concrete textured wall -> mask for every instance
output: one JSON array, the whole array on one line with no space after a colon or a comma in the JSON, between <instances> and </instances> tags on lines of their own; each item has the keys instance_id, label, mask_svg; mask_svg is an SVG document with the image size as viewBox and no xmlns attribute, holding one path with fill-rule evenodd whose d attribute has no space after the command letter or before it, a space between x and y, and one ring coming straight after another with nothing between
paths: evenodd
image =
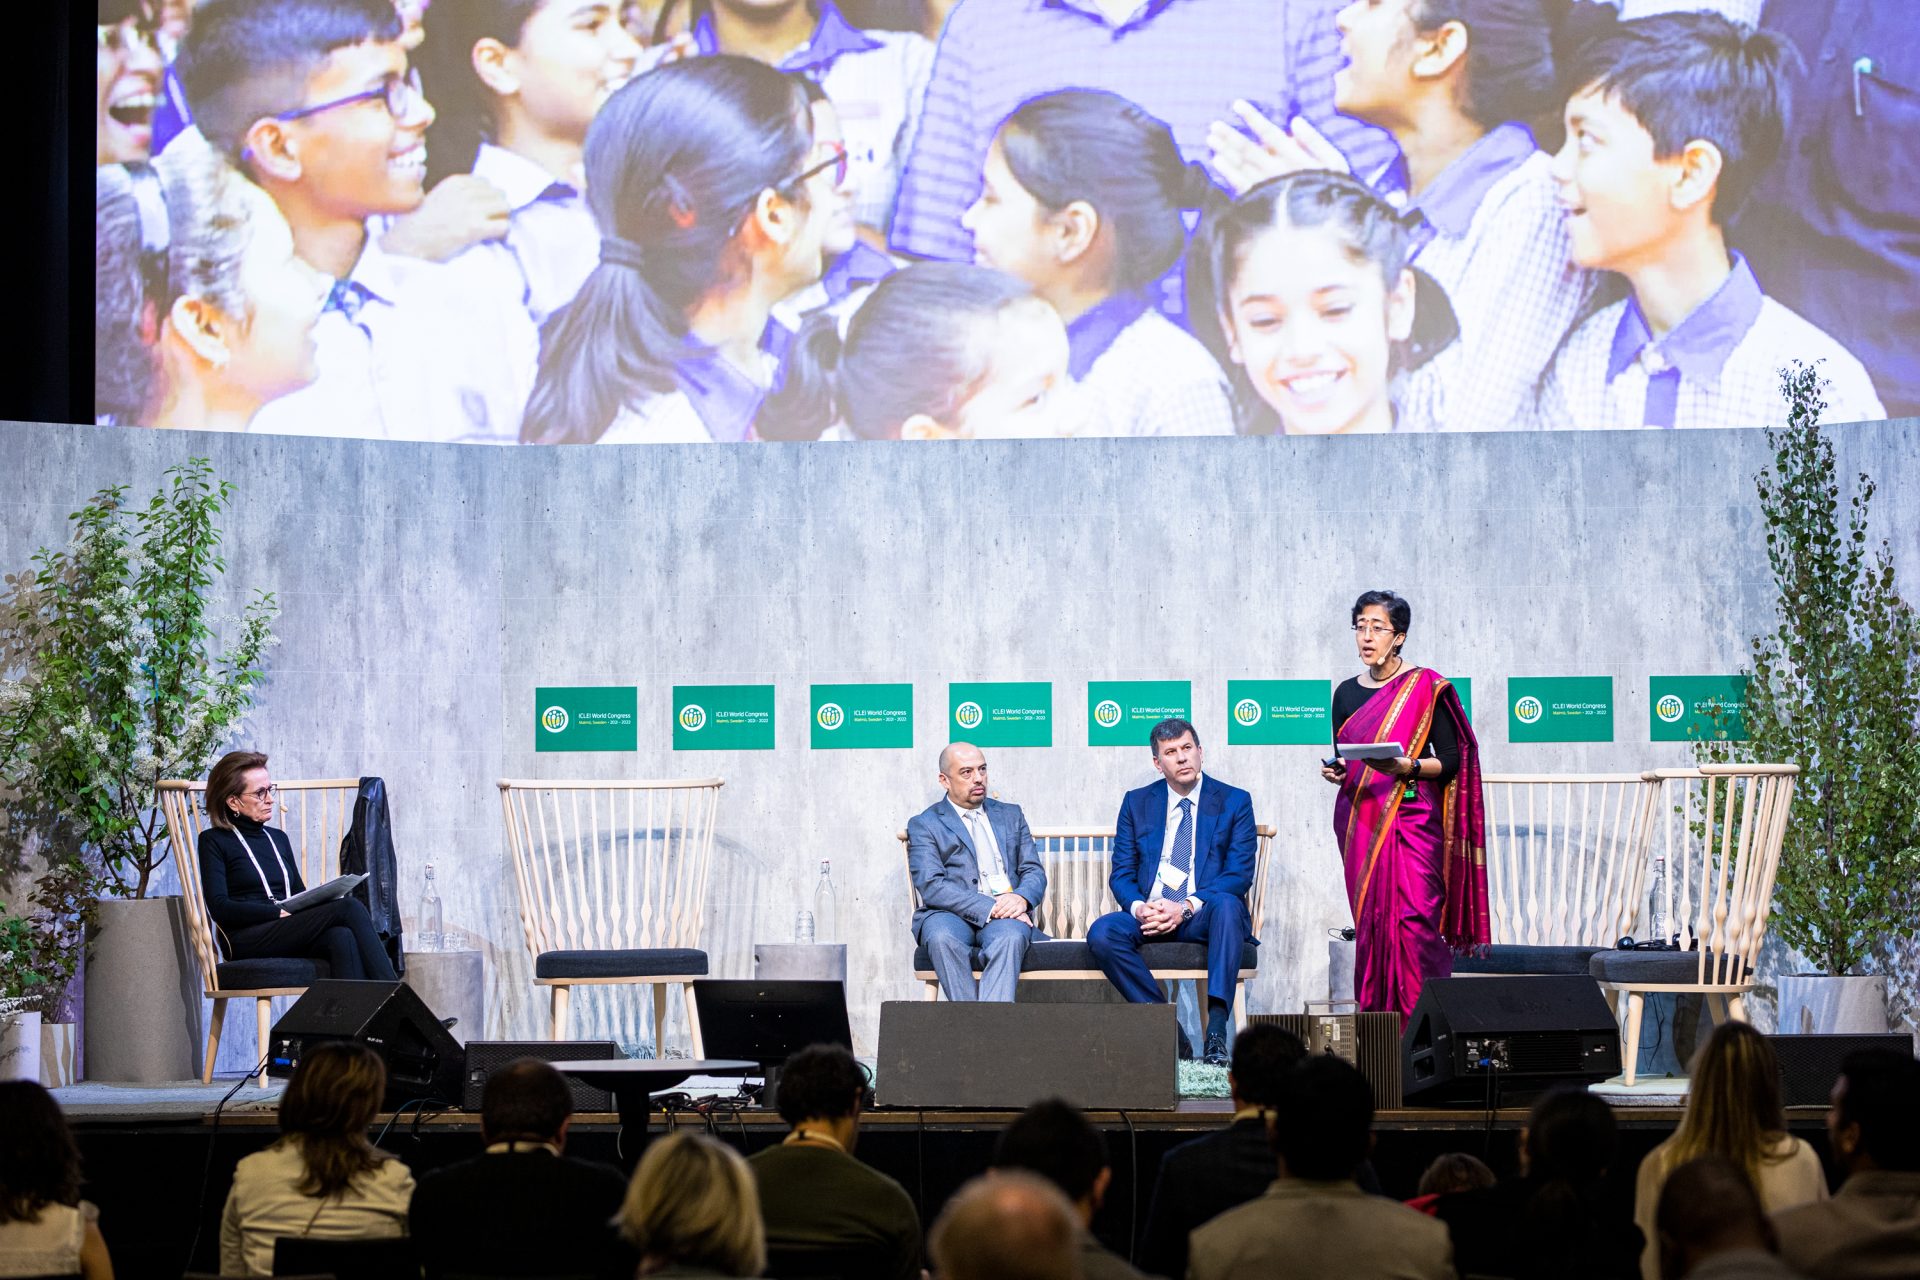
<instances>
[{"instance_id":1,"label":"concrete textured wall","mask_svg":"<svg viewBox=\"0 0 1920 1280\"><path fill-rule=\"evenodd\" d=\"M752 942L785 940L822 857L835 866L857 1041L871 1053L881 999L913 998L903 862L892 833L933 798L950 679L1052 680L1055 746L990 751L995 790L1038 822L1110 821L1122 790L1152 778L1147 750L1086 747L1085 682L1113 678L1190 679L1209 772L1252 791L1259 820L1278 826L1255 1009L1288 1010L1326 991L1326 932L1350 921L1314 747L1227 747L1224 684L1231 678L1342 678L1356 669L1345 612L1359 590L1391 586L1414 601L1413 658L1474 682L1476 723L1489 771L1621 770L1685 762L1685 748L1645 742L1647 677L1738 670L1748 636L1765 623L1771 594L1751 476L1769 460L1759 431L1278 439L500 450L339 440L160 433L26 424L0 426L0 566L16 571L98 487L123 481L144 496L170 464L201 454L239 488L225 527L232 609L255 587L275 591L284 607L268 683L240 741L271 752L277 777L382 775L389 781L409 915L426 861L436 863L449 926L487 951L490 1038L541 1034L545 999L532 985L494 782L501 777L725 777L705 937L717 976L750 976ZM1508 676L1612 674L1617 742L1516 748L1505 741ZM1920 594L1920 421L1840 428L1842 471L1869 470L1879 483L1876 528L1893 539L1911 598ZM634 756L534 754L532 715L536 684L636 684L642 743ZM673 683L777 683L777 752L673 753L669 731ZM912 681L916 747L897 751L808 751L809 682ZM617 989L578 1000L576 1027L640 1041L639 995ZM236 1069L253 1060L249 1019L233 1018L221 1062Z\"/></svg>"}]
</instances>

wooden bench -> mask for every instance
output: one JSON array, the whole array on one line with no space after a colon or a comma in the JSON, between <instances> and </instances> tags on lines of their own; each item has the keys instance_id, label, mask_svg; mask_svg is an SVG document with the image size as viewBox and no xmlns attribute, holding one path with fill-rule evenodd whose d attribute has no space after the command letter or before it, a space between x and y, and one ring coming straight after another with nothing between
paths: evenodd
<instances>
[{"instance_id":1,"label":"wooden bench","mask_svg":"<svg viewBox=\"0 0 1920 1280\"><path fill-rule=\"evenodd\" d=\"M1087 930L1098 917L1118 909L1109 888L1113 826L1034 827L1029 830L1048 877L1047 891L1035 922L1050 938L1029 946L1020 971L1023 980L1105 980L1086 940ZM1244 947L1234 1003L1235 1026L1246 1025L1245 986L1257 974L1257 941L1262 921L1270 849L1276 828L1257 825L1256 861L1248 906L1255 940ZM1196 942L1148 941L1142 949L1155 980L1206 982L1206 945ZM916 945L913 962L915 978L923 982L927 1000L940 999L939 983L926 946ZM921 905L909 871L909 893L916 911ZM905 852L907 833L901 830L896 836Z\"/></svg>"}]
</instances>

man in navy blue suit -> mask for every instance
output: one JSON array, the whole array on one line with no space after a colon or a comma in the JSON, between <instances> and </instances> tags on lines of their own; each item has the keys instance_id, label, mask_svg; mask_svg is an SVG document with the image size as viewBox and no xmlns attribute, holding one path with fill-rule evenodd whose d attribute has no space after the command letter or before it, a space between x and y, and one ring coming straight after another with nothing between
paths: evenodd
<instances>
[{"instance_id":1,"label":"man in navy blue suit","mask_svg":"<svg viewBox=\"0 0 1920 1280\"><path fill-rule=\"evenodd\" d=\"M1088 943L1103 973L1131 1003L1165 1002L1141 948L1148 941L1204 943L1208 973L1208 1017L1203 1060L1216 1065L1227 1064L1226 1025L1244 949L1251 938L1248 899L1255 871L1257 838L1250 794L1201 773L1202 753L1195 728L1184 719L1168 718L1149 733L1154 762L1165 779L1127 793L1120 808L1112 850L1110 887L1121 910L1098 918L1088 931Z\"/></svg>"}]
</instances>

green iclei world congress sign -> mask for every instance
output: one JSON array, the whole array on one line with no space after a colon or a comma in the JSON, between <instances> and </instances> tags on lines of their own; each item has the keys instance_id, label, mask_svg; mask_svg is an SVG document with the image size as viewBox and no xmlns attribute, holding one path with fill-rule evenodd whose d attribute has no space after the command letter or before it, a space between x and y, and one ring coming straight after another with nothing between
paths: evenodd
<instances>
[{"instance_id":1,"label":"green iclei world congress sign","mask_svg":"<svg viewBox=\"0 0 1920 1280\"><path fill-rule=\"evenodd\" d=\"M1088 683L1088 745L1148 747L1150 729L1160 721L1172 717L1191 718L1191 694L1189 681L1106 681Z\"/></svg>"},{"instance_id":2,"label":"green iclei world congress sign","mask_svg":"<svg viewBox=\"0 0 1920 1280\"><path fill-rule=\"evenodd\" d=\"M811 685L811 713L810 742L813 749L865 749L910 748L913 744L913 686L909 683L888 684Z\"/></svg>"},{"instance_id":3,"label":"green iclei world congress sign","mask_svg":"<svg viewBox=\"0 0 1920 1280\"><path fill-rule=\"evenodd\" d=\"M1613 742L1614 705L1612 676L1583 677L1513 677L1508 681L1509 741L1517 743L1584 742Z\"/></svg>"},{"instance_id":4,"label":"green iclei world congress sign","mask_svg":"<svg viewBox=\"0 0 1920 1280\"><path fill-rule=\"evenodd\" d=\"M775 746L775 685L704 685L673 687L673 748L678 751L721 750L772 750Z\"/></svg>"},{"instance_id":5,"label":"green iclei world congress sign","mask_svg":"<svg viewBox=\"0 0 1920 1280\"><path fill-rule=\"evenodd\" d=\"M1710 676L1653 676L1649 686L1649 724L1651 741L1724 740L1746 740L1748 735L1744 720L1747 678L1740 675Z\"/></svg>"},{"instance_id":6,"label":"green iclei world congress sign","mask_svg":"<svg viewBox=\"0 0 1920 1280\"><path fill-rule=\"evenodd\" d=\"M970 742L979 747L1047 747L1051 745L1052 690L1050 682L956 682L949 685L949 732L952 740Z\"/></svg>"},{"instance_id":7,"label":"green iclei world congress sign","mask_svg":"<svg viewBox=\"0 0 1920 1280\"><path fill-rule=\"evenodd\" d=\"M603 687L536 687L534 745L536 752L637 751L637 689L632 686Z\"/></svg>"},{"instance_id":8,"label":"green iclei world congress sign","mask_svg":"<svg viewBox=\"0 0 1920 1280\"><path fill-rule=\"evenodd\" d=\"M1227 687L1228 713L1228 743L1234 745L1271 745L1328 744L1331 740L1330 711L1331 681L1310 680L1230 680Z\"/></svg>"}]
</instances>

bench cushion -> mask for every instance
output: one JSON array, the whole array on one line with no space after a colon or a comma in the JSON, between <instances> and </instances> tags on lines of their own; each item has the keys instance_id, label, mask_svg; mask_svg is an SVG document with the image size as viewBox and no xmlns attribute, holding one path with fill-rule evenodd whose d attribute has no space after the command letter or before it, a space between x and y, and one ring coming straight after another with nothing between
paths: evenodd
<instances>
[{"instance_id":1,"label":"bench cushion","mask_svg":"<svg viewBox=\"0 0 1920 1280\"><path fill-rule=\"evenodd\" d=\"M1700 981L1701 957L1698 951L1673 952L1607 950L1597 953L1590 962L1589 973L1598 981L1670 985L1691 984ZM1708 957L1707 972L1710 976L1715 970L1713 957Z\"/></svg>"},{"instance_id":2,"label":"bench cushion","mask_svg":"<svg viewBox=\"0 0 1920 1280\"><path fill-rule=\"evenodd\" d=\"M289 957L269 957L222 961L216 966L216 985L221 991L308 986L330 976L330 969L326 961Z\"/></svg>"},{"instance_id":3,"label":"bench cushion","mask_svg":"<svg viewBox=\"0 0 1920 1280\"><path fill-rule=\"evenodd\" d=\"M1454 957L1453 972L1456 976L1475 975L1563 975L1588 976L1593 956L1607 949L1593 946L1531 946L1494 943L1485 955Z\"/></svg>"},{"instance_id":4,"label":"bench cushion","mask_svg":"<svg viewBox=\"0 0 1920 1280\"><path fill-rule=\"evenodd\" d=\"M1021 968L1022 973L1075 971L1097 971L1099 967L1087 942L1083 940L1048 940L1030 944ZM1186 969L1203 971L1207 966L1205 944L1193 942L1147 942L1141 950L1152 970ZM913 959L915 971L931 972L932 964L928 947L916 946ZM1243 945L1241 969L1257 969L1257 944L1250 941ZM976 948L974 955L976 968L983 962L984 957Z\"/></svg>"},{"instance_id":5,"label":"bench cushion","mask_svg":"<svg viewBox=\"0 0 1920 1280\"><path fill-rule=\"evenodd\" d=\"M640 978L673 975L705 975L708 971L708 956L703 950L684 948L655 948L628 950L582 950L552 951L539 954L536 959L536 978L547 979Z\"/></svg>"}]
</instances>

